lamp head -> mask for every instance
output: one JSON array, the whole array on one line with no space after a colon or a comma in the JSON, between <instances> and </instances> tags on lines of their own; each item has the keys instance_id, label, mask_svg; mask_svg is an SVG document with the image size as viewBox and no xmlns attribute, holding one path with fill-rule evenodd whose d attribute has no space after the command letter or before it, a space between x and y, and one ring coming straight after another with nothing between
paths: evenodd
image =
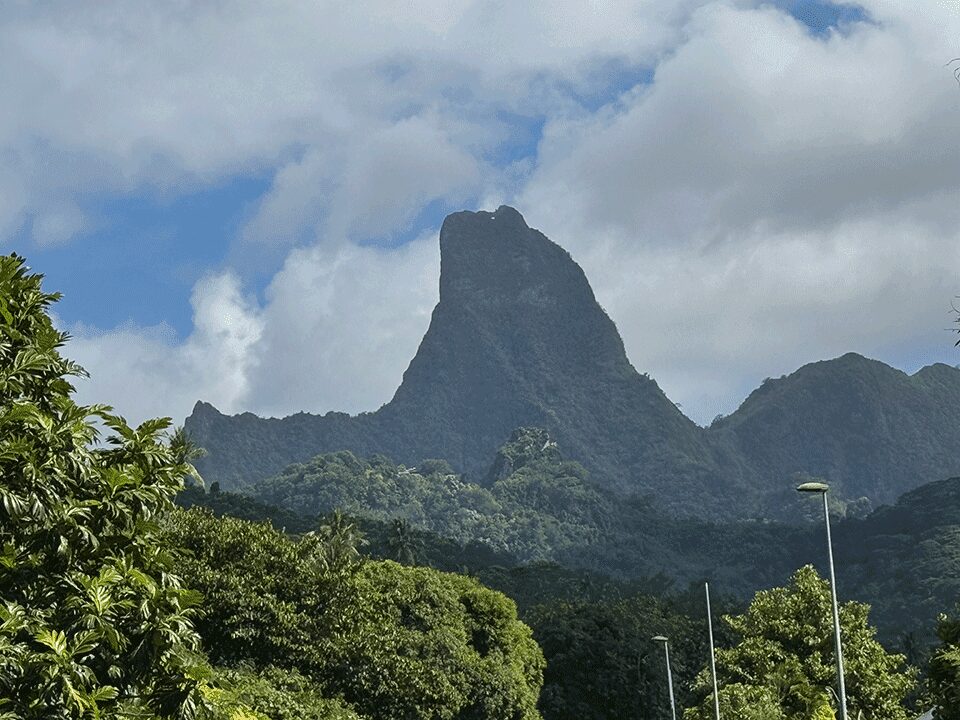
<instances>
[{"instance_id":1,"label":"lamp head","mask_svg":"<svg viewBox=\"0 0 960 720\"><path fill-rule=\"evenodd\" d=\"M826 483L820 482L807 482L800 485L795 489L799 492L814 493L828 493L829 487Z\"/></svg>"},{"instance_id":2,"label":"lamp head","mask_svg":"<svg viewBox=\"0 0 960 720\"><path fill-rule=\"evenodd\" d=\"M668 642L668 638L664 636L660 635L652 637L652 641L665 643Z\"/></svg>"}]
</instances>

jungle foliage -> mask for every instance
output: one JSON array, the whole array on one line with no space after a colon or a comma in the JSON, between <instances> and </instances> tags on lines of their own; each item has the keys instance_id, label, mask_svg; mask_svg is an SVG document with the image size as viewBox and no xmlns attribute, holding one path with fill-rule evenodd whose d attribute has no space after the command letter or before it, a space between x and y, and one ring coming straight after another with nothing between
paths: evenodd
<instances>
[{"instance_id":1,"label":"jungle foliage","mask_svg":"<svg viewBox=\"0 0 960 720\"><path fill-rule=\"evenodd\" d=\"M137 711L190 718L202 704L199 686L206 672L191 619L201 596L181 584L172 550L160 540L157 523L190 471L181 435L165 436L168 420L153 420L134 429L104 406L77 406L68 378L83 375L82 369L59 353L68 336L53 327L47 309L59 296L42 292L40 276L30 274L20 257L0 256L0 585L0 717L11 720L116 716ZM97 421L109 432L106 447L96 447Z\"/></svg>"},{"instance_id":2,"label":"jungle foliage","mask_svg":"<svg viewBox=\"0 0 960 720\"><path fill-rule=\"evenodd\" d=\"M937 632L940 642L930 661L928 683L932 703L937 707L934 713L935 720L960 720L960 614L947 615L943 614L938 624Z\"/></svg>"},{"instance_id":3,"label":"jungle foliage","mask_svg":"<svg viewBox=\"0 0 960 720\"><path fill-rule=\"evenodd\" d=\"M744 614L724 617L725 622L738 639L736 645L717 650L717 673L722 714L729 717L782 718L786 720L814 720L821 717L833 717L836 710L836 660L829 584L809 565L795 572L788 586L758 592ZM903 655L889 654L875 638L875 629L868 624L869 606L849 601L840 607L841 634L844 652L847 701L851 717L878 718L904 720L913 716L905 708L905 700L914 686L916 670L905 666ZM685 720L708 720L713 717L712 684L708 668L698 676L693 689L700 702L684 715Z\"/></svg>"},{"instance_id":4,"label":"jungle foliage","mask_svg":"<svg viewBox=\"0 0 960 720\"><path fill-rule=\"evenodd\" d=\"M562 458L561 451L540 428L518 429L493 460L486 485L475 484L427 462L411 469L380 456L363 460L346 451L320 456L253 487L249 501L225 492L218 498L195 495L190 503L261 503L262 511L325 513L341 507L367 526L386 527L401 518L423 539L422 562L449 570L469 569L499 588L512 580L489 566L552 565L594 573L596 582L603 584L605 577L652 590L672 584L679 587L707 578L727 594L746 599L759 589L784 584L795 569L811 561L821 568L825 560L822 519L809 501L799 508L812 516L801 525L758 521L707 522L664 515L646 497L619 498L594 487L582 466ZM833 507L836 557L843 570L837 578L842 596L871 604L883 641L894 644L911 635L925 644L932 641L937 614L960 598L960 574L956 570L960 533L960 478L932 482L865 516L842 517L850 508L842 504ZM290 516L281 521L289 528L297 524ZM377 547L375 556L396 557ZM457 564L437 565L456 556ZM448 546L439 551L440 537Z\"/></svg>"},{"instance_id":5,"label":"jungle foliage","mask_svg":"<svg viewBox=\"0 0 960 720\"><path fill-rule=\"evenodd\" d=\"M383 720L398 717L428 720L445 718L534 720L543 671L543 656L510 600L467 577L362 558L357 550L361 536L356 526L342 514L331 515L317 531L292 539L266 524L216 517L198 508L170 516L167 525L170 540L189 551L180 568L187 582L203 593L205 614L196 623L214 663L230 666L248 664L259 671L272 667L299 673L314 683L322 697L338 697L366 719Z\"/></svg>"}]
</instances>

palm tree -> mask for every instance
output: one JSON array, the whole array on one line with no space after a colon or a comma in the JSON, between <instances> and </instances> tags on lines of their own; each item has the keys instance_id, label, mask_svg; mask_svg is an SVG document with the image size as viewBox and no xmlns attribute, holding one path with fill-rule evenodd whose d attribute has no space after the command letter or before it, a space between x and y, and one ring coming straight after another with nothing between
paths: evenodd
<instances>
[{"instance_id":1,"label":"palm tree","mask_svg":"<svg viewBox=\"0 0 960 720\"><path fill-rule=\"evenodd\" d=\"M422 540L416 536L413 528L406 519L395 519L392 524L388 545L395 560L406 565L416 565L416 554L422 549Z\"/></svg>"},{"instance_id":2,"label":"palm tree","mask_svg":"<svg viewBox=\"0 0 960 720\"><path fill-rule=\"evenodd\" d=\"M173 454L174 459L178 464L187 466L187 485L197 481L202 485L202 479L194 467L193 462L206 454L206 450L196 444L183 426L178 426L172 432L167 433L167 443Z\"/></svg>"},{"instance_id":3,"label":"palm tree","mask_svg":"<svg viewBox=\"0 0 960 720\"><path fill-rule=\"evenodd\" d=\"M363 560L358 549L368 544L362 532L350 518L343 514L341 510L336 509L329 515L321 521L315 535L319 542L319 557L326 571L336 574L353 569Z\"/></svg>"}]
</instances>

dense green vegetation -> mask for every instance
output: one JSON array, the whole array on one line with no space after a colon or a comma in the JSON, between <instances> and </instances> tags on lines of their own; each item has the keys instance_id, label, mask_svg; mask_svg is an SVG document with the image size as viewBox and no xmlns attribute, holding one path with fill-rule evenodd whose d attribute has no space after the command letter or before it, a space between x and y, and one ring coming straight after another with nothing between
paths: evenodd
<instances>
[{"instance_id":1,"label":"dense green vegetation","mask_svg":"<svg viewBox=\"0 0 960 720\"><path fill-rule=\"evenodd\" d=\"M934 716L937 720L958 720L960 716L960 619L957 615L949 616L943 614L938 624L937 633L941 643L930 661L928 682L931 698L937 709Z\"/></svg>"},{"instance_id":2,"label":"dense green vegetation","mask_svg":"<svg viewBox=\"0 0 960 720\"><path fill-rule=\"evenodd\" d=\"M662 657L648 640L656 633L670 636L678 698L683 705L692 706L703 701L703 676L694 682L706 659L706 629L701 585L680 593L666 576L629 580L543 563L521 566L477 567L470 572L517 601L523 621L530 626L548 661L539 706L545 718L650 716L666 707L662 679ZM905 519L906 527L915 532L920 521L953 514L950 506L943 502L958 485L946 481L921 490L896 507L881 509L879 517L894 514ZM925 662L923 648L933 624L914 617L911 625L901 613L899 622L887 626L886 641L901 644L916 662ZM849 602L843 618L852 613L850 632L855 639L853 652L863 657L879 650L865 624L865 605ZM812 614L823 610L824 586L807 571L802 576L802 593L793 588L794 606L808 602ZM896 576L882 583L895 597L882 605L890 610L909 605L914 588L908 585L896 588ZM731 706L747 699L760 705L773 690L754 687L729 690ZM872 520L842 524L845 542L854 543L857 536L867 537ZM734 647L739 637L732 624L722 623L716 627L718 646ZM740 612L739 602L732 598L715 598L715 614ZM922 514L919 495L928 500L930 491L941 500L935 513ZM425 562L431 562L433 535L423 533ZM385 542L379 550L371 544L363 550L374 555L388 552ZM821 528L807 537L811 544L822 544ZM900 635L911 626L920 637ZM880 583L881 571L874 568L874 581ZM884 686L883 678L867 680ZM890 523L890 532L904 529ZM845 585L855 587L859 581L848 580ZM901 691L910 683L898 680ZM831 646L817 651L829 654ZM819 622L829 622L829 612Z\"/></svg>"},{"instance_id":3,"label":"dense green vegetation","mask_svg":"<svg viewBox=\"0 0 960 720\"><path fill-rule=\"evenodd\" d=\"M743 615L723 618L739 639L735 646L717 650L717 676L720 689L721 712L727 717L796 720L834 716L837 706L835 693L836 671L829 584L809 565L795 572L788 586L759 592ZM915 682L913 669L904 667L904 656L888 654L875 638L875 631L867 622L869 606L849 601L840 607L848 707L851 717L882 718L886 720L906 720L912 716L903 705ZM685 720L708 720L714 716L710 674L707 668L698 678L693 691L701 698L696 707L685 714Z\"/></svg>"},{"instance_id":4,"label":"dense green vegetation","mask_svg":"<svg viewBox=\"0 0 960 720\"><path fill-rule=\"evenodd\" d=\"M661 646L651 641L654 635L666 635L671 641L671 662L678 702L682 708L692 701L690 690L695 676L708 655L706 621L702 586L666 598L637 594L593 602L552 600L532 608L523 618L531 625L547 659L545 682L540 704L544 717L550 720L598 720L627 717L669 717L669 701L666 689L664 656ZM724 641L730 638L721 632L716 639Z\"/></svg>"},{"instance_id":5,"label":"dense green vegetation","mask_svg":"<svg viewBox=\"0 0 960 720\"><path fill-rule=\"evenodd\" d=\"M653 634L669 635L678 702L708 718L707 677L702 670L707 657L702 586L677 594L663 577L630 583L585 571L575 571L554 565L536 565L477 569L484 582L517 599L523 621L529 625L547 660L539 708L546 720L574 718L656 717L667 711L662 653L649 641ZM829 596L825 585L809 567L796 575L788 587L758 594L748 612L738 616L739 603L727 598L715 598L715 613L729 613L729 619L716 627L722 662L731 661L726 677L740 677L740 681L730 680L722 695L725 708L737 717L806 718L829 710L829 688L834 681ZM866 606L849 601L842 611L845 645L855 658L848 670L852 707L882 709L864 717L907 717L904 702L914 682L911 672L877 643L866 621ZM752 682L743 682L744 666L753 667ZM809 638L820 638L811 646ZM424 535L428 547L431 535Z\"/></svg>"},{"instance_id":6,"label":"dense green vegetation","mask_svg":"<svg viewBox=\"0 0 960 720\"><path fill-rule=\"evenodd\" d=\"M191 469L184 461L183 435L163 443L166 421L151 421L134 430L103 406L83 407L73 403L68 377L83 374L80 368L60 355L59 349L68 338L52 326L46 310L58 297L41 291L40 277L28 275L19 257L0 257L0 547L0 716L12 720L113 716L136 711L192 716L200 705L199 682L204 673L198 638L191 624L192 611L200 596L181 585L170 548L158 540L157 521ZM111 434L107 448L91 448L97 432L92 420L99 420Z\"/></svg>"},{"instance_id":7,"label":"dense green vegetation","mask_svg":"<svg viewBox=\"0 0 960 720\"><path fill-rule=\"evenodd\" d=\"M216 490L206 491L200 485L190 484L176 497L176 503L183 508L198 506L206 508L217 515L262 522L269 521L274 528L292 534L301 534L316 530L318 526L318 516L302 514L262 502L246 495ZM408 564L424 564L439 570L452 572L502 568L511 568L518 565L517 558L507 553L497 552L479 541L461 544L417 527L409 527L409 533L413 536L414 546L413 557L406 559ZM375 559L398 559L391 545L395 535L395 519L390 521L374 519L367 515L355 516L349 518L355 523L365 539L364 553Z\"/></svg>"},{"instance_id":8,"label":"dense green vegetation","mask_svg":"<svg viewBox=\"0 0 960 720\"><path fill-rule=\"evenodd\" d=\"M489 488L465 481L442 464L425 463L423 468L406 468L378 455L364 461L345 451L319 456L306 464L291 466L280 475L253 488L251 492L260 501L310 514L323 514L336 509L385 521L400 517L422 528L462 543L480 542L497 551L510 554L525 562L570 560L599 541L600 514L606 510L605 498L585 482L585 471L578 463L564 462L550 449L541 454L524 447L533 444L539 449L545 444L545 433L535 429L519 430L501 452L525 452L508 476L499 479Z\"/></svg>"},{"instance_id":9,"label":"dense green vegetation","mask_svg":"<svg viewBox=\"0 0 960 720\"><path fill-rule=\"evenodd\" d=\"M541 429L517 430L492 463L488 485L471 484L436 462L409 469L379 456L365 461L345 452L321 456L303 465L296 465L250 489L264 509L276 505L323 514L342 507L353 515L371 517L364 528L382 527L368 534L383 536L395 518L407 520L423 539L424 562L450 571L469 567L494 586L505 590L506 573L482 570L490 565L551 564L595 573L595 582L604 584L603 576L652 588L680 587L707 578L724 592L745 599L758 590L783 583L799 565L826 561L822 524L815 502L797 509L812 520L801 526L764 522L709 523L665 515L643 500L624 500L594 487L583 467L562 458L561 450ZM885 642L918 648L932 641L936 615L960 597L960 479L932 482L904 496L896 505L881 508L866 517L835 518L835 540L841 596L870 603ZM381 542L374 556L393 557ZM279 520L280 526L295 527L293 517ZM440 537L447 539L447 548L436 548ZM496 557L483 557L482 548ZM445 556L458 562L443 564Z\"/></svg>"},{"instance_id":10,"label":"dense green vegetation","mask_svg":"<svg viewBox=\"0 0 960 720\"><path fill-rule=\"evenodd\" d=\"M289 538L265 524L221 518L197 509L172 515L167 524L172 542L190 551L181 568L185 580L204 594L206 614L196 622L214 663L231 666L246 663L261 671L274 667L298 672L313 681L324 697L339 697L369 720L457 718L535 720L536 702L542 682L543 658L527 627L518 621L513 603L469 578L424 568L403 567L391 561L365 561L355 550L361 535L343 516L326 525L328 532Z\"/></svg>"},{"instance_id":11,"label":"dense green vegetation","mask_svg":"<svg viewBox=\"0 0 960 720\"><path fill-rule=\"evenodd\" d=\"M340 701L326 698L318 691L316 684L298 672L271 667L258 671L243 665L236 668L218 669L214 679L215 686L205 691L212 707L209 712L209 720L363 720L358 714Z\"/></svg>"},{"instance_id":12,"label":"dense green vegetation","mask_svg":"<svg viewBox=\"0 0 960 720\"><path fill-rule=\"evenodd\" d=\"M960 596L960 477L927 484L905 495L893 506L880 508L865 519L836 523L835 549L839 572L838 584L843 596L869 602L873 608L872 617L881 629L883 640L896 643L906 650L914 639L924 646L933 640L933 631L938 615L955 604ZM913 660L922 661L922 655Z\"/></svg>"},{"instance_id":13,"label":"dense green vegetation","mask_svg":"<svg viewBox=\"0 0 960 720\"><path fill-rule=\"evenodd\" d=\"M796 471L827 479L836 498L860 503L865 509L896 501L897 497L925 482L960 475L960 384L960 369L943 364L927 366L912 376L877 361L850 352L838 358L806 365L789 376L768 380L745 400L736 412L711 424L710 433L745 457L760 479L755 490L769 494L762 504L767 516L786 518L793 517L799 502L788 479ZM777 511L784 506L790 515Z\"/></svg>"},{"instance_id":14,"label":"dense green vegetation","mask_svg":"<svg viewBox=\"0 0 960 720\"><path fill-rule=\"evenodd\" d=\"M485 487L445 471L437 472L433 463L410 469L380 456L365 460L345 451L319 456L304 465L292 465L280 475L255 485L249 492L263 503L311 514L323 514L337 509L387 522L399 517L426 531L468 546L482 545L524 563L551 562L629 578L667 574L682 584L708 576L725 582L728 591L743 594L782 580L797 565L794 539L804 531L769 523L736 523L721 525L666 516L642 499L625 500L592 486L582 465L562 459L558 446L539 428L522 428L501 448L488 476L493 482ZM753 562L759 552L769 560L763 566Z\"/></svg>"},{"instance_id":15,"label":"dense green vegetation","mask_svg":"<svg viewBox=\"0 0 960 720\"><path fill-rule=\"evenodd\" d=\"M641 717L663 706L666 697L662 687L662 658L648 640L654 633L669 632L678 642L676 673L679 684L690 685L705 656L705 619L703 615L702 587L689 592L671 593L672 583L665 576L627 581L584 570L576 570L553 564L518 565L514 563L470 566L469 572L488 586L496 588L516 600L522 620L533 629L534 636L548 660L539 706L544 718L617 717L616 713L626 709ZM268 515L287 515L251 499L229 493L203 494L194 488L185 494L195 506L207 503L223 508L240 507L249 516L253 508L264 508ZM450 546L429 533L422 533L422 563L444 563L442 548ZM364 544L362 552L371 556L390 556L390 547L385 539ZM298 523L304 531L331 523L331 516ZM242 594L254 599L271 594L259 583L256 588ZM359 527L390 527L384 523L356 520ZM721 598L717 603L720 608L736 609L737 604ZM270 640L253 644L271 646Z\"/></svg>"}]
</instances>

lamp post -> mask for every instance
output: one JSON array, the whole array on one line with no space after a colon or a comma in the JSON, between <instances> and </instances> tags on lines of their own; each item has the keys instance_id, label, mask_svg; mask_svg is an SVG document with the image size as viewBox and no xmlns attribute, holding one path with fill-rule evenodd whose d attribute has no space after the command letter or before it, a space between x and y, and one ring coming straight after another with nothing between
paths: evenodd
<instances>
[{"instance_id":1,"label":"lamp post","mask_svg":"<svg viewBox=\"0 0 960 720\"><path fill-rule=\"evenodd\" d=\"M712 677L715 715L715 720L720 720L720 715L718 685L716 670L714 643L710 597L709 583L705 583L706 604L708 624L710 652L711 673Z\"/></svg>"},{"instance_id":2,"label":"lamp post","mask_svg":"<svg viewBox=\"0 0 960 720\"><path fill-rule=\"evenodd\" d=\"M837 597L833 555L829 513L827 498L828 485L821 482L808 482L800 485L796 488L799 493L818 493L822 496L826 528L831 592L834 628L841 720L848 720L842 652L839 615Z\"/></svg>"},{"instance_id":3,"label":"lamp post","mask_svg":"<svg viewBox=\"0 0 960 720\"><path fill-rule=\"evenodd\" d=\"M654 636L652 640L663 644L665 652L667 675L671 709L672 720L676 720L676 710L674 696L669 653L668 638L664 636Z\"/></svg>"}]
</instances>

